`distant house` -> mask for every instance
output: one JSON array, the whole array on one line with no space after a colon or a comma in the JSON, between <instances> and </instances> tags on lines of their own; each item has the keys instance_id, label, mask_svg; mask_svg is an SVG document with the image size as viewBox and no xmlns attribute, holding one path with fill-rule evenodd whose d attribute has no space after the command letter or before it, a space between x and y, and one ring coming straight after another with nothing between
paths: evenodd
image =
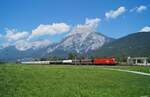
<instances>
[{"instance_id":1,"label":"distant house","mask_svg":"<svg viewBox=\"0 0 150 97\"><path fill-rule=\"evenodd\" d=\"M129 57L127 59L127 64L130 65L137 65L146 66L150 66L150 58L146 57L131 57L133 58Z\"/></svg>"}]
</instances>

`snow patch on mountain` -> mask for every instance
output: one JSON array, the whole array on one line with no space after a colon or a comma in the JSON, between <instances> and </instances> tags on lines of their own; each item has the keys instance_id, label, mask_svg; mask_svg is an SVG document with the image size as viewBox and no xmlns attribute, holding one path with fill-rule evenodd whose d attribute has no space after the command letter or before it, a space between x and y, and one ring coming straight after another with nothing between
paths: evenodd
<instances>
[{"instance_id":1,"label":"snow patch on mountain","mask_svg":"<svg viewBox=\"0 0 150 97\"><path fill-rule=\"evenodd\" d=\"M49 53L54 51L58 49L61 49L65 51L76 51L78 53L85 53L91 50L93 50L97 49L101 47L106 43L110 42L111 40L112 39L108 38L101 34L96 32L95 28L91 27L91 24L90 27L88 23L88 25L86 24L84 25L78 25L75 27L73 29L66 37L66 38L59 43L53 48L49 48L48 51Z\"/></svg>"}]
</instances>

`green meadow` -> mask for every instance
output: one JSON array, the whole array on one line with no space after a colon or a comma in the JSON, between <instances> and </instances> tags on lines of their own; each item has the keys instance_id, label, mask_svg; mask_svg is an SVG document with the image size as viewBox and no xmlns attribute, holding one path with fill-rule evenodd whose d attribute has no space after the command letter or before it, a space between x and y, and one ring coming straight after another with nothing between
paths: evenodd
<instances>
[{"instance_id":1,"label":"green meadow","mask_svg":"<svg viewBox=\"0 0 150 97\"><path fill-rule=\"evenodd\" d=\"M111 67L113 68L127 70L138 71L139 72L150 73L150 66L113 66L115 67Z\"/></svg>"},{"instance_id":2,"label":"green meadow","mask_svg":"<svg viewBox=\"0 0 150 97\"><path fill-rule=\"evenodd\" d=\"M150 76L146 76L124 72L103 69L107 67L99 66L78 66L56 65L32 65L8 64L6 65L0 65L0 97L150 97ZM150 68L150 67L109 67L107 68L118 68L134 70L141 68L147 72Z\"/></svg>"}]
</instances>

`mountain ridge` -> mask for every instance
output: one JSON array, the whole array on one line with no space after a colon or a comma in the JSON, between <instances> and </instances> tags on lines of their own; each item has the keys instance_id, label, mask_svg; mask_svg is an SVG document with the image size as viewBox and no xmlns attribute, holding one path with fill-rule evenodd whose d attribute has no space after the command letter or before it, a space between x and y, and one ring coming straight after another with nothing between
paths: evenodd
<instances>
[{"instance_id":1,"label":"mountain ridge","mask_svg":"<svg viewBox=\"0 0 150 97\"><path fill-rule=\"evenodd\" d=\"M150 55L149 51L150 53L149 47L150 49L150 40L149 36L150 38L150 33L148 32L139 32L131 34L130 34L124 37L118 39L108 44L103 46L103 47L99 49L94 51L92 55L94 56L101 57L111 57L109 56L116 57L121 57L134 56L132 57L136 56L134 57L139 56L148 56Z\"/></svg>"}]
</instances>

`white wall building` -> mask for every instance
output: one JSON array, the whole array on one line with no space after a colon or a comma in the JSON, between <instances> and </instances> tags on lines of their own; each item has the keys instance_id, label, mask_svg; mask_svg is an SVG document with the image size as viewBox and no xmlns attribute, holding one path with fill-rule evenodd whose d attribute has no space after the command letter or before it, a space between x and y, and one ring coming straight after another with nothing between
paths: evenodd
<instances>
[{"instance_id":1,"label":"white wall building","mask_svg":"<svg viewBox=\"0 0 150 97\"><path fill-rule=\"evenodd\" d=\"M150 66L150 58L146 57L131 57L133 58L129 57L127 59L127 64L130 65L139 65L143 66L141 65L146 66Z\"/></svg>"}]
</instances>

